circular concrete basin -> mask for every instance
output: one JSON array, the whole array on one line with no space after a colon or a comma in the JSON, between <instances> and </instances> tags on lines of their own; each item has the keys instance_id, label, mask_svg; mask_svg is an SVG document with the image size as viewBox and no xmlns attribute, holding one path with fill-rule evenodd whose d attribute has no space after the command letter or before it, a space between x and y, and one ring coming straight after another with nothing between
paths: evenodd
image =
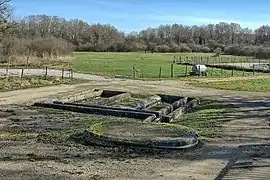
<instances>
[{"instance_id":1,"label":"circular concrete basin","mask_svg":"<svg viewBox=\"0 0 270 180\"><path fill-rule=\"evenodd\" d=\"M193 147L198 144L198 136L196 132L192 129L184 126L174 124L158 123L145 123L137 121L109 121L95 124L88 130L84 132L84 142L94 143L95 144L105 146L120 146L118 145L127 146L139 146L155 148L178 149L184 149Z\"/></svg>"}]
</instances>

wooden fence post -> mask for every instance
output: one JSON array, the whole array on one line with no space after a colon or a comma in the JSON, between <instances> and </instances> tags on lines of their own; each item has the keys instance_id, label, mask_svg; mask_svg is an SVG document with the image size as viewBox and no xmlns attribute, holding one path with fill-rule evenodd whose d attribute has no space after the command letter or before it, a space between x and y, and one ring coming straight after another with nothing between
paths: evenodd
<instances>
[{"instance_id":1,"label":"wooden fence post","mask_svg":"<svg viewBox=\"0 0 270 180\"><path fill-rule=\"evenodd\" d=\"M62 75L61 76L63 80L64 78L64 67L62 70Z\"/></svg>"},{"instance_id":2,"label":"wooden fence post","mask_svg":"<svg viewBox=\"0 0 270 180\"><path fill-rule=\"evenodd\" d=\"M232 68L232 76L234 76L234 65Z\"/></svg>"},{"instance_id":3,"label":"wooden fence post","mask_svg":"<svg viewBox=\"0 0 270 180\"><path fill-rule=\"evenodd\" d=\"M48 67L46 65L45 72L45 80L47 78L48 72Z\"/></svg>"},{"instance_id":4,"label":"wooden fence post","mask_svg":"<svg viewBox=\"0 0 270 180\"><path fill-rule=\"evenodd\" d=\"M162 68L163 67L160 67L159 72L159 80L161 78Z\"/></svg>"},{"instance_id":5,"label":"wooden fence post","mask_svg":"<svg viewBox=\"0 0 270 180\"><path fill-rule=\"evenodd\" d=\"M255 75L255 65L253 63L253 75Z\"/></svg>"},{"instance_id":6,"label":"wooden fence post","mask_svg":"<svg viewBox=\"0 0 270 180\"><path fill-rule=\"evenodd\" d=\"M133 65L133 78L135 79L136 78L135 65Z\"/></svg>"},{"instance_id":7,"label":"wooden fence post","mask_svg":"<svg viewBox=\"0 0 270 180\"><path fill-rule=\"evenodd\" d=\"M221 68L221 77L223 74L223 65Z\"/></svg>"},{"instance_id":8,"label":"wooden fence post","mask_svg":"<svg viewBox=\"0 0 270 180\"><path fill-rule=\"evenodd\" d=\"M22 68L21 73L21 78L23 78L24 74L24 68Z\"/></svg>"},{"instance_id":9,"label":"wooden fence post","mask_svg":"<svg viewBox=\"0 0 270 180\"><path fill-rule=\"evenodd\" d=\"M73 69L70 69L70 78L73 79Z\"/></svg>"},{"instance_id":10,"label":"wooden fence post","mask_svg":"<svg viewBox=\"0 0 270 180\"><path fill-rule=\"evenodd\" d=\"M268 64L269 72L270 74L270 63Z\"/></svg>"},{"instance_id":11,"label":"wooden fence post","mask_svg":"<svg viewBox=\"0 0 270 180\"><path fill-rule=\"evenodd\" d=\"M244 77L245 74L245 70L243 65L242 67L242 74Z\"/></svg>"},{"instance_id":12,"label":"wooden fence post","mask_svg":"<svg viewBox=\"0 0 270 180\"><path fill-rule=\"evenodd\" d=\"M187 75L187 73L188 69L187 71L188 67L188 64L186 64L185 73L185 78Z\"/></svg>"},{"instance_id":13,"label":"wooden fence post","mask_svg":"<svg viewBox=\"0 0 270 180\"><path fill-rule=\"evenodd\" d=\"M173 64L171 64L171 77L175 76L174 75L174 71Z\"/></svg>"}]
</instances>

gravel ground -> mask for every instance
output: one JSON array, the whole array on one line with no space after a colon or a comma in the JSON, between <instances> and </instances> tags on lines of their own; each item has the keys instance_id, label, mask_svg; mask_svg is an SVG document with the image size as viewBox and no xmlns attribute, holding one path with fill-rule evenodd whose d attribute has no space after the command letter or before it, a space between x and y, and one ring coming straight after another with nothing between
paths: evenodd
<instances>
[{"instance_id":1,"label":"gravel ground","mask_svg":"<svg viewBox=\"0 0 270 180\"><path fill-rule=\"evenodd\" d=\"M51 96L60 96L66 93L76 93L82 90L87 90L96 88L122 90L137 93L163 93L190 96L217 98L223 100L236 106L236 113L233 114L234 118L223 125L227 136L215 138L192 151L160 154L153 153L149 154L145 153L141 154L132 153L126 154L119 149L111 150L98 149L93 147L73 146L65 146L49 144L37 143L36 138L32 139L0 140L0 179L97 179L151 179L200 180L219 179L223 178L228 179L248 179L256 178L267 179L270 175L268 170L270 165L268 160L270 156L269 144L270 144L269 114L270 112L269 93L263 93L228 91L202 88L195 88L182 81L177 80L157 81L143 81L108 79L90 75L86 75L85 78L91 77L93 81L84 84L70 85L64 85L31 89L20 90L0 93L0 106L15 110L0 114L0 128L9 128L24 127L27 131L43 129L49 130L58 127L64 128L68 122L79 115L76 114L69 117L65 114L60 116L53 113L41 113L27 109L21 109L20 105L14 106L10 104L24 104L30 101L36 101ZM252 163L250 169L248 178L244 168L234 169L239 163L244 160ZM31 70L30 75L42 75L42 70ZM267 146L260 146L258 151L255 144L262 144L263 142ZM61 75L61 71L54 70L56 76ZM255 167L257 161L262 167ZM15 74L17 70L12 70Z\"/></svg>"}]
</instances>

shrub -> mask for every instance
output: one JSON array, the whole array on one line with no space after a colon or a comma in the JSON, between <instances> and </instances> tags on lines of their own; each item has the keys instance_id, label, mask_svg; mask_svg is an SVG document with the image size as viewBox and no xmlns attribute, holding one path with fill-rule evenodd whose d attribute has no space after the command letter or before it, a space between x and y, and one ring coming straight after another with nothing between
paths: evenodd
<instances>
[{"instance_id":1,"label":"shrub","mask_svg":"<svg viewBox=\"0 0 270 180\"><path fill-rule=\"evenodd\" d=\"M175 52L173 53L180 52L181 52L181 47L178 45L174 43L172 44L171 44L170 48L170 52Z\"/></svg>"},{"instance_id":2,"label":"shrub","mask_svg":"<svg viewBox=\"0 0 270 180\"><path fill-rule=\"evenodd\" d=\"M182 44L179 46L181 50L179 51L182 52L192 52L192 49L188 46L186 44Z\"/></svg>"},{"instance_id":3,"label":"shrub","mask_svg":"<svg viewBox=\"0 0 270 180\"><path fill-rule=\"evenodd\" d=\"M204 53L209 53L211 51L210 48L209 48L205 46L201 47L201 50L200 51Z\"/></svg>"},{"instance_id":4,"label":"shrub","mask_svg":"<svg viewBox=\"0 0 270 180\"><path fill-rule=\"evenodd\" d=\"M164 53L169 52L170 49L168 45L158 45L157 48L157 52L159 52Z\"/></svg>"},{"instance_id":5,"label":"shrub","mask_svg":"<svg viewBox=\"0 0 270 180\"><path fill-rule=\"evenodd\" d=\"M234 55L238 55L239 54L241 50L241 46L237 45L232 45L227 47L226 47L224 51L226 53L224 54Z\"/></svg>"},{"instance_id":6,"label":"shrub","mask_svg":"<svg viewBox=\"0 0 270 180\"><path fill-rule=\"evenodd\" d=\"M220 55L222 51L220 47L217 47L213 52L217 55L215 56L219 56Z\"/></svg>"}]
</instances>

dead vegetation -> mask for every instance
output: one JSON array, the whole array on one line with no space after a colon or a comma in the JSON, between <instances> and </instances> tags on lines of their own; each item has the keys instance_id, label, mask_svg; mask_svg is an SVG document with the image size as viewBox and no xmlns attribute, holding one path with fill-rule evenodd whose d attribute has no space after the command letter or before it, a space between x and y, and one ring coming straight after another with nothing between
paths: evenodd
<instances>
[{"instance_id":1,"label":"dead vegetation","mask_svg":"<svg viewBox=\"0 0 270 180\"><path fill-rule=\"evenodd\" d=\"M0 78L0 92L7 91L15 90L19 89L34 88L40 87L57 85L62 84L73 84L86 82L86 80L82 80L67 78L52 77L36 76L28 76L26 77L21 78L19 77L9 77L8 81L7 82L5 78Z\"/></svg>"}]
</instances>

